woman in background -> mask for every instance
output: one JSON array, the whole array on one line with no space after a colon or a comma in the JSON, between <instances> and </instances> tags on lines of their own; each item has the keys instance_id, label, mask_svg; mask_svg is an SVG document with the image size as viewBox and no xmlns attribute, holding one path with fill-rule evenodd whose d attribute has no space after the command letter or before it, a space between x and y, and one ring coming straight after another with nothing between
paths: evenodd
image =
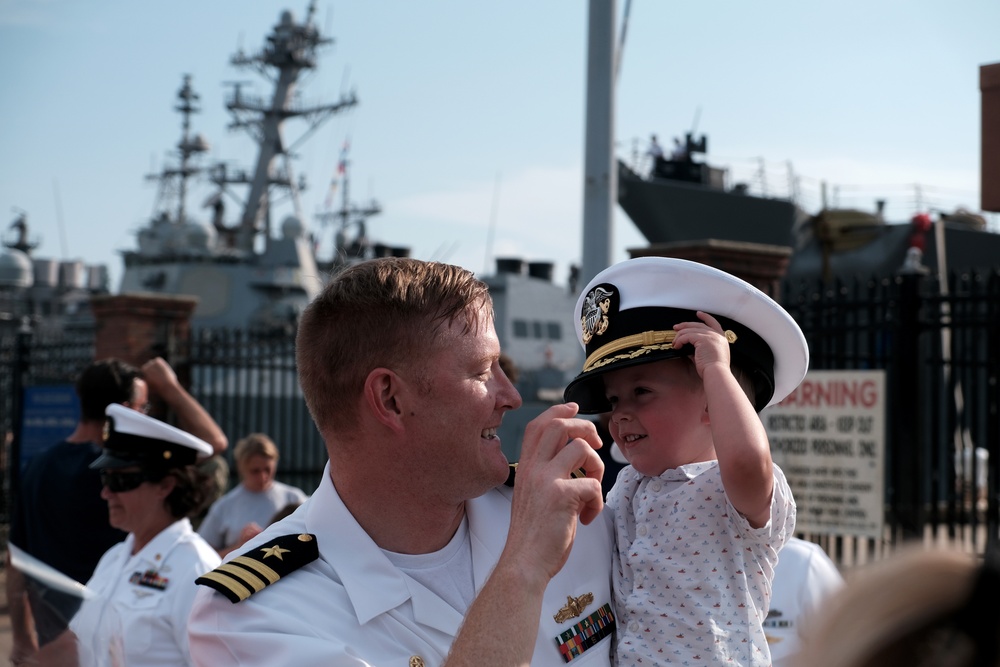
<instances>
[{"instance_id":1,"label":"woman in background","mask_svg":"<svg viewBox=\"0 0 1000 667\"><path fill-rule=\"evenodd\" d=\"M79 665L146 667L192 665L187 638L187 620L197 588L193 580L221 563L218 554L194 531L187 517L201 509L208 491L208 481L195 467L196 460L211 455L213 448L199 438L119 404L111 404L106 411L109 419L105 432L104 451L90 466L101 470L102 496L108 504L109 524L128 533L125 540L106 551L87 584L93 596L85 599L68 627L76 639Z\"/></svg>"},{"instance_id":2,"label":"woman in background","mask_svg":"<svg viewBox=\"0 0 1000 667\"><path fill-rule=\"evenodd\" d=\"M253 433L239 441L234 450L234 457L241 482L238 486L224 495L212 505L198 529L200 535L223 556L243 545L246 541L257 535L278 511L290 504L301 504L308 497L301 489L274 480L279 456L277 447L267 435L260 433Z\"/></svg>"}]
</instances>

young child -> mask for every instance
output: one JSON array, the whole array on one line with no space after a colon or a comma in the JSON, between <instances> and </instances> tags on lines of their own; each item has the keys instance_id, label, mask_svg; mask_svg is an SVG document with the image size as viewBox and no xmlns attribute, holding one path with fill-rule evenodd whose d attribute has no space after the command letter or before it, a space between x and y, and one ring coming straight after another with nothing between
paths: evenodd
<instances>
[{"instance_id":1,"label":"young child","mask_svg":"<svg viewBox=\"0 0 1000 667\"><path fill-rule=\"evenodd\" d=\"M799 327L779 305L746 282L705 265L677 259L650 257L622 261L595 276L578 300L579 338L587 354L583 370L566 388L565 399L579 404L581 413L610 413L610 433L630 464L621 471L607 501L613 514L617 544L612 578L618 617L617 664L726 665L770 665L770 656L763 629L778 552L794 531L795 505L784 475L771 461L769 444L757 411L782 399L798 385L808 368L808 349Z\"/></svg>"}]
</instances>

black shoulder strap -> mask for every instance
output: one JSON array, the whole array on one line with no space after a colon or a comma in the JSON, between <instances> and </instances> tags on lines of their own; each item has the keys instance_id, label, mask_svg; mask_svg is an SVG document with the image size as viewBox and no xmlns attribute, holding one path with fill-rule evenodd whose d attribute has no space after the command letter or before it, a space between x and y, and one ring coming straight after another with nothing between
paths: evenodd
<instances>
[{"instance_id":1,"label":"black shoulder strap","mask_svg":"<svg viewBox=\"0 0 1000 667\"><path fill-rule=\"evenodd\" d=\"M243 600L294 571L318 558L318 546L315 536L311 534L292 534L279 537L267 543L254 548L208 572L197 579L196 584L208 586L223 594L234 604Z\"/></svg>"}]
</instances>

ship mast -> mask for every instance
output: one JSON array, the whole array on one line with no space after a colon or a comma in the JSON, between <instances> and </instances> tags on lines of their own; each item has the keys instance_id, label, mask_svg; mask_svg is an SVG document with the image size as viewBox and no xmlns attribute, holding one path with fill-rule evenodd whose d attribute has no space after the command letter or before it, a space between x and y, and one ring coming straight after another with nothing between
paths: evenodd
<instances>
[{"instance_id":1,"label":"ship mast","mask_svg":"<svg viewBox=\"0 0 1000 667\"><path fill-rule=\"evenodd\" d=\"M382 210L380 205L374 198L364 206L358 206L350 201L350 161L347 155L346 144L338 165L338 172L340 173L341 207L338 211L329 211L316 214L315 217L324 227L334 220L340 221L335 236L335 244L332 261L322 267L328 270L332 267L354 260L368 258L370 247L365 223L368 218L380 214ZM358 227L354 241L348 241L348 229L353 225Z\"/></svg>"},{"instance_id":2,"label":"ship mast","mask_svg":"<svg viewBox=\"0 0 1000 667\"><path fill-rule=\"evenodd\" d=\"M283 12L262 50L256 54L248 56L241 51L232 57L231 64L240 67L251 67L275 81L273 96L269 102L242 94L238 85L226 105L234 119L230 127L246 128L258 143L259 153L252 180L244 173L228 176L223 169L215 181L221 186L227 183L243 183L251 186L236 233L235 248L248 254L252 253L256 234L261 231L269 209L271 186L289 187L295 198L297 190L287 166L280 172L274 165L277 156L288 158L289 148L283 137L283 124L286 119L302 117L309 121L308 134L334 114L355 105L357 101L353 92L334 103L314 106L303 106L292 103L300 72L317 67L316 52L319 47L332 43L332 39L321 36L312 21L315 10L315 0L310 3L305 21L297 24L290 10ZM301 213L296 209L296 214L301 220Z\"/></svg>"},{"instance_id":3,"label":"ship mast","mask_svg":"<svg viewBox=\"0 0 1000 667\"><path fill-rule=\"evenodd\" d=\"M187 179L195 170L189 170L188 162L191 155L208 149L203 143L197 140L201 138L197 136L193 142L190 136L190 114L200 111L196 105L199 95L190 87L191 75L185 74L182 87L178 93L178 97L180 101L175 109L181 112L183 120L182 127L182 138L178 146L181 159L179 172L180 176L178 206L176 219L178 223L183 223L185 215L186 183Z\"/></svg>"},{"instance_id":4,"label":"ship mast","mask_svg":"<svg viewBox=\"0 0 1000 667\"><path fill-rule=\"evenodd\" d=\"M163 202L163 207L167 209L168 194L175 179L177 184L176 216L174 220L175 224L183 224L185 219L186 187L188 179L201 171L201 167L193 166L192 156L209 151L209 144L201 134L191 135L191 115L200 112L198 105L199 96L191 85L191 75L185 73L181 87L177 93L178 102L174 109L182 114L182 136L176 147L179 157L179 166L175 168L164 167L159 173L146 175L147 180L159 181L160 187L158 198L158 206ZM165 221L169 214L163 211L163 217Z\"/></svg>"}]
</instances>

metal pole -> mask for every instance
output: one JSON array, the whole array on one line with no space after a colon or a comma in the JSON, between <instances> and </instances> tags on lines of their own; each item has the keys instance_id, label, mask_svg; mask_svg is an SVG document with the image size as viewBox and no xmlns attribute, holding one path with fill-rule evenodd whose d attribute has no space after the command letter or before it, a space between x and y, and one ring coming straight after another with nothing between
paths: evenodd
<instances>
[{"instance_id":1,"label":"metal pole","mask_svg":"<svg viewBox=\"0 0 1000 667\"><path fill-rule=\"evenodd\" d=\"M16 503L19 502L22 451L23 412L25 380L30 368L30 353L33 334L30 321L30 316L25 316L17 336L16 347L11 388L12 394L12 438L10 452L10 462L8 474L9 502L7 509L8 521L16 509Z\"/></svg>"},{"instance_id":2,"label":"metal pole","mask_svg":"<svg viewBox=\"0 0 1000 667\"><path fill-rule=\"evenodd\" d=\"M616 0L589 0L585 137L585 155L582 262L579 284L582 288L598 273L612 263L612 213L617 197L617 172L614 153L614 84Z\"/></svg>"}]
</instances>

